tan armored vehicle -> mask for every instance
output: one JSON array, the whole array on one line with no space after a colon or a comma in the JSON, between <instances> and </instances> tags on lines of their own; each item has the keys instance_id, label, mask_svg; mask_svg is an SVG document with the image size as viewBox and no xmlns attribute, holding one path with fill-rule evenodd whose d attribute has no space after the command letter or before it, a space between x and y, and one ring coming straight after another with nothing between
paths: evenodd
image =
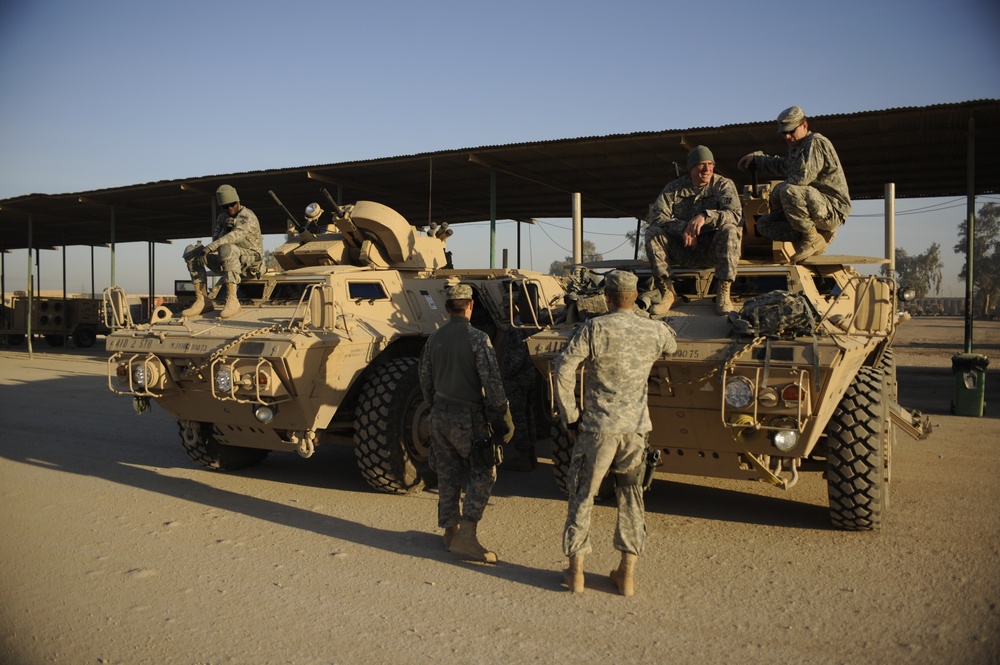
<instances>
[{"instance_id":1,"label":"tan armored vehicle","mask_svg":"<svg viewBox=\"0 0 1000 665\"><path fill-rule=\"evenodd\" d=\"M649 404L652 421L650 465L671 473L760 481L790 490L804 471L821 470L828 479L830 512L834 526L855 530L879 529L888 504L894 424L916 437L923 436L922 422L899 407L891 346L897 323L897 289L893 280L860 274L851 264L883 262L859 257L817 256L795 266L787 262L794 251L790 243L773 243L756 235L754 222L766 209L767 191L756 197L745 194L744 251L732 292L745 313L722 318L715 313L713 270L674 270L673 283L681 298L665 318L677 333L678 350L654 364L649 380ZM550 377L558 352L581 320L605 311L600 286L601 274L614 267L635 271L654 294L647 262L613 265L607 262L579 272L566 297L571 306L566 322L543 330L529 339L529 349L539 369ZM570 451L567 437L558 424L554 425L552 457L557 481L564 490ZM640 303L650 305L649 294L640 294Z\"/></svg>"},{"instance_id":2,"label":"tan armored vehicle","mask_svg":"<svg viewBox=\"0 0 1000 665\"><path fill-rule=\"evenodd\" d=\"M42 335L49 346L58 347L64 346L69 337L77 348L89 348L95 344L98 335L111 332L104 322L103 304L101 298L78 298L40 297L32 298L30 304L30 327L29 322L29 298L22 294L15 294L10 299L9 305L0 303L0 335L5 336L6 343L12 346L23 344L29 332L33 335Z\"/></svg>"},{"instance_id":3,"label":"tan armored vehicle","mask_svg":"<svg viewBox=\"0 0 1000 665\"><path fill-rule=\"evenodd\" d=\"M450 270L445 242L452 230L434 225L424 234L389 207L365 200L342 208L330 201L333 217L328 229L317 228L323 209L311 203L297 238L274 251L282 270L240 285L241 312L223 320L217 311L184 320L163 306L155 311L150 324L135 325L122 310L115 311L119 328L108 337L110 390L133 396L139 413L154 401L178 421L183 447L197 463L215 470L236 470L262 461L270 451L295 451L308 458L318 446L329 443L353 444L361 471L370 486L385 492L411 492L435 481L428 465L427 409L420 392L417 369L420 351L429 334L448 320L444 306L446 285L459 280L473 287L475 303L473 324L487 331L501 354L511 330L511 285L516 281L530 284L534 312L561 302L564 290L552 276L503 269ZM120 290L106 293L110 306L125 300Z\"/></svg>"}]
</instances>

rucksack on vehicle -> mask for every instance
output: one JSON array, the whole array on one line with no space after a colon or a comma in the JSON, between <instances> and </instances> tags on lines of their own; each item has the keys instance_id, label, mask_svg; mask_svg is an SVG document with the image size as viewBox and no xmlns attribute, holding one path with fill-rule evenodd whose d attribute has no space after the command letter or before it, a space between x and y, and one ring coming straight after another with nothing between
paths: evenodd
<instances>
[{"instance_id":1,"label":"rucksack on vehicle","mask_svg":"<svg viewBox=\"0 0 1000 665\"><path fill-rule=\"evenodd\" d=\"M817 325L818 315L812 304L803 294L777 290L748 299L739 312L731 312L728 316L731 324L738 334L752 336L773 337L789 339L799 336L814 334Z\"/></svg>"}]
</instances>

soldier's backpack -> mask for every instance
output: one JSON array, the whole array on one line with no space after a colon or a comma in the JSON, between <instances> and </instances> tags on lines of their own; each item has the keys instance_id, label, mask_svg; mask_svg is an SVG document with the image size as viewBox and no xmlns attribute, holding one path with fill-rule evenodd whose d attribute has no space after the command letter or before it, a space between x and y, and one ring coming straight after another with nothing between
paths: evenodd
<instances>
[{"instance_id":1,"label":"soldier's backpack","mask_svg":"<svg viewBox=\"0 0 1000 665\"><path fill-rule=\"evenodd\" d=\"M756 296L747 300L740 311L729 313L729 320L736 332L741 335L790 339L798 336L813 335L817 326L818 314L810 301L802 294L779 290Z\"/></svg>"}]
</instances>

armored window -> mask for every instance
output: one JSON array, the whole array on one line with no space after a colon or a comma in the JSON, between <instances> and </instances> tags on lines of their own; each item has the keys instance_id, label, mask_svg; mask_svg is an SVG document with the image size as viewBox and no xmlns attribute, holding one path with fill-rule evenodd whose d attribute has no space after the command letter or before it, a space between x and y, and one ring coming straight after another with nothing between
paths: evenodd
<instances>
[{"instance_id":1,"label":"armored window","mask_svg":"<svg viewBox=\"0 0 1000 665\"><path fill-rule=\"evenodd\" d=\"M348 287L349 297L353 300L362 300L366 301L381 300L387 300L388 296L381 282L349 282Z\"/></svg>"}]
</instances>

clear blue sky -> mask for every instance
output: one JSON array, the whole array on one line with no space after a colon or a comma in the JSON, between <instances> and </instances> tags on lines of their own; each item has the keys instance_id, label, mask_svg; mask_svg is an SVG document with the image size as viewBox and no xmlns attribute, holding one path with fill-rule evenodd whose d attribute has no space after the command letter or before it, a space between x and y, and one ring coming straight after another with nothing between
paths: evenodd
<instances>
[{"instance_id":1,"label":"clear blue sky","mask_svg":"<svg viewBox=\"0 0 1000 665\"><path fill-rule=\"evenodd\" d=\"M195 2L0 0L0 199L31 193L64 193L197 176L328 163L495 144L772 120L782 108L798 103L810 116L1000 97L1000 4L995 0L843 0L831 3L618 1L614 2L479 1L241 2L202 0ZM947 262L945 294L961 295L965 288L957 281L956 226L965 216L965 200L900 200L897 245L918 254L937 241ZM567 220L545 220L525 235L522 265L544 271L567 255L571 242ZM837 239L836 253L881 253L881 202L863 202ZM451 246L460 267L488 265L488 223L458 227ZM588 237L607 258L632 256L622 234L635 220L586 222ZM146 246L119 246L116 280L131 292L146 292ZM172 280L187 277L179 256L183 243L156 248L157 292L172 292ZM68 291L90 290L90 249L68 249ZM42 252L42 289L62 288L61 252ZM6 255L6 291L24 287L26 251ZM98 291L109 283L110 250L96 249ZM514 223L499 224L498 247L514 251Z\"/></svg>"}]
</instances>

